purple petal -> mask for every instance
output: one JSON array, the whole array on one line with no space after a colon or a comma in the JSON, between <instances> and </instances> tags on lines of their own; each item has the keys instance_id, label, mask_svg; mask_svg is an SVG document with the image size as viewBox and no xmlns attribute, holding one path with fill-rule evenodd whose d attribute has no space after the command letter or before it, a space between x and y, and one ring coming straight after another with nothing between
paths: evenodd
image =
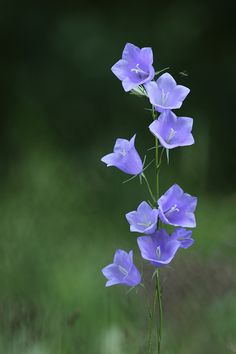
<instances>
[{"instance_id":1,"label":"purple petal","mask_svg":"<svg viewBox=\"0 0 236 354\"><path fill-rule=\"evenodd\" d=\"M141 49L140 53L140 57L143 61L144 62L148 65L154 64L153 63L153 53L151 48L149 47L145 47Z\"/></svg>"},{"instance_id":2,"label":"purple petal","mask_svg":"<svg viewBox=\"0 0 236 354\"><path fill-rule=\"evenodd\" d=\"M134 264L133 263L126 278L124 278L123 283L124 285L131 286L137 286L141 281L141 275L140 273Z\"/></svg>"},{"instance_id":3,"label":"purple petal","mask_svg":"<svg viewBox=\"0 0 236 354\"><path fill-rule=\"evenodd\" d=\"M105 286L109 286L117 284L121 284L129 286L135 286L139 284L141 280L141 276L140 273L133 263L133 253L132 249L129 253L119 249L115 252L114 259L114 263L109 265L102 269L102 272L108 280Z\"/></svg>"},{"instance_id":4,"label":"purple petal","mask_svg":"<svg viewBox=\"0 0 236 354\"><path fill-rule=\"evenodd\" d=\"M193 144L194 140L191 131L193 122L193 118L183 117L178 117L171 111L166 110L162 113L157 120L153 121L150 125L149 128L153 135L157 137L160 141L161 145L166 148L169 149L175 148L179 146L187 146Z\"/></svg>"},{"instance_id":5,"label":"purple petal","mask_svg":"<svg viewBox=\"0 0 236 354\"><path fill-rule=\"evenodd\" d=\"M131 90L139 85L139 83L132 81L133 80L128 77L127 77L122 81L122 85L125 91L127 92Z\"/></svg>"},{"instance_id":6,"label":"purple petal","mask_svg":"<svg viewBox=\"0 0 236 354\"><path fill-rule=\"evenodd\" d=\"M165 73L160 76L156 82L147 83L145 86L150 101L157 111L162 112L165 110L168 110L180 108L182 104L182 102L190 91L187 87L181 85L177 85L173 77L169 73Z\"/></svg>"},{"instance_id":7,"label":"purple petal","mask_svg":"<svg viewBox=\"0 0 236 354\"><path fill-rule=\"evenodd\" d=\"M119 249L115 252L113 263L114 261L114 264L123 266L127 271L128 271L131 265L129 254L123 250Z\"/></svg>"},{"instance_id":8,"label":"purple petal","mask_svg":"<svg viewBox=\"0 0 236 354\"><path fill-rule=\"evenodd\" d=\"M120 60L112 66L111 71L116 75L118 79L123 80L127 77L127 73L129 69L128 66L128 64L126 60L120 59L122 60Z\"/></svg>"},{"instance_id":9,"label":"purple petal","mask_svg":"<svg viewBox=\"0 0 236 354\"><path fill-rule=\"evenodd\" d=\"M117 284L121 283L124 277L120 271L119 270L118 266L114 264L111 264L102 269L103 276L104 275L108 280L107 284L106 282L106 287Z\"/></svg>"},{"instance_id":10,"label":"purple petal","mask_svg":"<svg viewBox=\"0 0 236 354\"><path fill-rule=\"evenodd\" d=\"M102 162L106 163L108 167L110 166L114 166L126 173L129 174L133 175L137 175L141 173L143 169L143 164L141 159L134 145L135 139L135 134L131 139L130 141L125 139L120 139L122 138L117 139L114 148L114 153L106 155L102 158Z\"/></svg>"},{"instance_id":11,"label":"purple petal","mask_svg":"<svg viewBox=\"0 0 236 354\"><path fill-rule=\"evenodd\" d=\"M138 60L140 52L140 48L130 43L127 43L125 46L124 51L123 49L122 59L126 59L124 60L129 61L136 62Z\"/></svg>"},{"instance_id":12,"label":"purple petal","mask_svg":"<svg viewBox=\"0 0 236 354\"><path fill-rule=\"evenodd\" d=\"M173 93L174 95L178 97L178 101L184 101L184 100L189 93L190 91L190 89L186 87L181 85L178 85L174 88Z\"/></svg>"},{"instance_id":13,"label":"purple petal","mask_svg":"<svg viewBox=\"0 0 236 354\"><path fill-rule=\"evenodd\" d=\"M157 105L161 105L161 91L158 86L156 82L152 81L150 82L149 82L144 85L151 104L155 106Z\"/></svg>"},{"instance_id":14,"label":"purple petal","mask_svg":"<svg viewBox=\"0 0 236 354\"><path fill-rule=\"evenodd\" d=\"M171 237L180 242L180 247L186 249L190 247L194 242L194 240L190 237L192 236L192 232L191 230L187 230L183 228L179 228L175 229L171 236Z\"/></svg>"},{"instance_id":15,"label":"purple petal","mask_svg":"<svg viewBox=\"0 0 236 354\"><path fill-rule=\"evenodd\" d=\"M146 201L142 201L144 202L141 202L137 209L138 212L140 213L147 214L147 215L151 213L153 209L151 207Z\"/></svg>"},{"instance_id":16,"label":"purple petal","mask_svg":"<svg viewBox=\"0 0 236 354\"><path fill-rule=\"evenodd\" d=\"M158 78L156 82L157 82L158 87L162 90L169 92L173 90L176 86L176 82L172 76L168 73L164 73Z\"/></svg>"},{"instance_id":17,"label":"purple petal","mask_svg":"<svg viewBox=\"0 0 236 354\"><path fill-rule=\"evenodd\" d=\"M197 202L197 198L190 195L184 192L179 186L175 184L171 187L169 189L158 201L159 207L159 217L164 223L169 224L176 226L187 227L195 227L196 223L194 213L196 206Z\"/></svg>"},{"instance_id":18,"label":"purple petal","mask_svg":"<svg viewBox=\"0 0 236 354\"><path fill-rule=\"evenodd\" d=\"M117 160L114 153L109 153L111 154L108 154L103 157L102 157L101 161L107 164L107 167L114 166L115 166Z\"/></svg>"},{"instance_id":19,"label":"purple petal","mask_svg":"<svg viewBox=\"0 0 236 354\"><path fill-rule=\"evenodd\" d=\"M130 141L126 139L121 138L117 138L115 144L114 148L114 152L127 151L130 149Z\"/></svg>"},{"instance_id":20,"label":"purple petal","mask_svg":"<svg viewBox=\"0 0 236 354\"><path fill-rule=\"evenodd\" d=\"M126 218L130 225L130 231L132 232L136 232L148 234L152 234L156 229L158 216L158 210L156 209L152 209L147 202L143 201L138 207L137 211L133 211L126 214Z\"/></svg>"},{"instance_id":21,"label":"purple petal","mask_svg":"<svg viewBox=\"0 0 236 354\"><path fill-rule=\"evenodd\" d=\"M177 202L182 196L184 192L183 191L180 187L179 185L175 184L169 188L159 199L158 201L158 205L165 211L169 209L174 205L172 204L176 204Z\"/></svg>"},{"instance_id":22,"label":"purple petal","mask_svg":"<svg viewBox=\"0 0 236 354\"><path fill-rule=\"evenodd\" d=\"M144 236L138 238L138 244L143 258L151 262L154 266L160 267L169 263L173 258L176 252L180 246L180 242L176 241L175 238L171 239L167 232L162 228L150 236Z\"/></svg>"}]
</instances>

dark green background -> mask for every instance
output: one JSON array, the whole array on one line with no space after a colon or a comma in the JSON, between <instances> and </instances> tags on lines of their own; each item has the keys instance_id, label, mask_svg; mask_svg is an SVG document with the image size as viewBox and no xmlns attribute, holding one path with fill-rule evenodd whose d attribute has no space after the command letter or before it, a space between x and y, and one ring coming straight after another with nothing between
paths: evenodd
<instances>
[{"instance_id":1,"label":"dark green background","mask_svg":"<svg viewBox=\"0 0 236 354\"><path fill-rule=\"evenodd\" d=\"M126 42L153 47L156 71L168 66L178 83L191 87L190 94L177 114L194 117L195 146L177 149L170 154L170 166L164 166L160 175L162 193L173 183L178 183L190 194L198 196L197 227L194 231L195 246L187 251L180 251L173 263L162 272L164 307L164 323L163 354L236 353L236 292L235 271L236 231L235 140L236 120L234 116L235 94L235 24L233 2L193 1L180 0L160 2L93 2L83 3L68 1L50 2L0 1L0 36L1 40L0 91L1 95L0 116L0 280L0 353L9 354L136 354L145 352L147 318L143 291L127 293L123 287L104 288L105 280L99 270L111 261L115 248L134 249L136 263L142 267L136 243L136 235L130 234L123 214L136 208L139 202L147 197L146 189L135 180L127 184L120 183L127 177L118 170L108 169L100 161L100 157L111 151L116 137L129 138L137 132L137 148L143 157L154 142L147 128L151 120L148 102L125 93L110 68L120 57ZM150 276L151 268L145 264L143 273ZM150 301L152 288L148 283L148 297ZM148 152L148 159L152 159L152 152ZM154 183L152 172L148 175Z\"/></svg>"}]
</instances>

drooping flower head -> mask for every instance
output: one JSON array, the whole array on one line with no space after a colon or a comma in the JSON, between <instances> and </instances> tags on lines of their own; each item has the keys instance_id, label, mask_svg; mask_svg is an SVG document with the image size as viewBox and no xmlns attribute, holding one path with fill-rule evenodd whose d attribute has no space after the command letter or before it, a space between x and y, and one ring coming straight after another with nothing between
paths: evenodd
<instances>
[{"instance_id":1,"label":"drooping flower head","mask_svg":"<svg viewBox=\"0 0 236 354\"><path fill-rule=\"evenodd\" d=\"M140 273L136 267L133 262L133 253L132 249L129 253L119 249L115 253L113 263L109 265L102 269L103 274L108 280L106 284L106 287L118 284L129 286L137 286L141 281L141 277Z\"/></svg>"},{"instance_id":2,"label":"drooping flower head","mask_svg":"<svg viewBox=\"0 0 236 354\"><path fill-rule=\"evenodd\" d=\"M180 247L186 249L190 247L194 242L194 241L192 238L192 232L191 230L187 230L183 228L176 228L173 233L172 232L171 238L173 238L180 242Z\"/></svg>"},{"instance_id":3,"label":"drooping flower head","mask_svg":"<svg viewBox=\"0 0 236 354\"><path fill-rule=\"evenodd\" d=\"M168 233L167 233L165 229L160 229L153 234L149 236L142 236L137 238L138 245L141 252L142 258L147 260L156 267L160 267L169 264L174 257L177 251L180 246L180 242L174 238L170 237Z\"/></svg>"},{"instance_id":4,"label":"drooping flower head","mask_svg":"<svg viewBox=\"0 0 236 354\"><path fill-rule=\"evenodd\" d=\"M126 218L130 225L130 231L133 232L137 232L141 233L150 234L154 233L156 229L158 216L158 210L156 209L152 209L148 203L144 201L138 206L137 211L133 211L126 214Z\"/></svg>"},{"instance_id":5,"label":"drooping flower head","mask_svg":"<svg viewBox=\"0 0 236 354\"><path fill-rule=\"evenodd\" d=\"M173 77L169 73L165 73L159 77L156 82L154 81L145 84L145 86L150 102L155 108L158 112L162 112L165 110L169 110L176 109L181 107L182 103L190 91L187 87L181 85L177 85L177 84Z\"/></svg>"},{"instance_id":6,"label":"drooping flower head","mask_svg":"<svg viewBox=\"0 0 236 354\"><path fill-rule=\"evenodd\" d=\"M155 74L153 66L153 56L152 49L148 47L140 48L130 43L127 43L123 51L122 58L116 63L112 66L111 70L122 82L123 87L126 92L131 90L141 84L146 83L152 80Z\"/></svg>"},{"instance_id":7,"label":"drooping flower head","mask_svg":"<svg viewBox=\"0 0 236 354\"><path fill-rule=\"evenodd\" d=\"M172 225L174 226L189 227L191 228L196 227L196 224L194 212L196 208L197 202L197 198L190 195L186 193L176 184L175 184L167 190L165 194L161 196L161 197L158 201L159 209L158 207L159 212L159 216L163 223Z\"/></svg>"},{"instance_id":8,"label":"drooping flower head","mask_svg":"<svg viewBox=\"0 0 236 354\"><path fill-rule=\"evenodd\" d=\"M107 164L107 167L114 166L127 174L136 175L141 173L143 169L142 161L135 147L135 134L130 141L125 139L118 138L115 144L113 153L104 156L101 161Z\"/></svg>"},{"instance_id":9,"label":"drooping flower head","mask_svg":"<svg viewBox=\"0 0 236 354\"><path fill-rule=\"evenodd\" d=\"M153 121L149 126L149 128L153 135L157 137L160 141L161 145L167 149L172 149L181 146L186 146L194 144L194 140L191 132L193 123L193 119L188 117L178 117L171 111L167 110L160 114L159 118Z\"/></svg>"}]
</instances>

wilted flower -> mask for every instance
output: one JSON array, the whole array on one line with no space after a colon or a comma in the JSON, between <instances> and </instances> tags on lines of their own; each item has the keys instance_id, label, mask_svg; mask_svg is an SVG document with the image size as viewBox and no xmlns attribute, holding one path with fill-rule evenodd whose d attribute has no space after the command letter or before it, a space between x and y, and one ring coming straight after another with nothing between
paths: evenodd
<instances>
[{"instance_id":1,"label":"wilted flower","mask_svg":"<svg viewBox=\"0 0 236 354\"><path fill-rule=\"evenodd\" d=\"M106 287L118 284L129 286L137 286L141 281L141 277L140 273L136 267L133 262L133 253L132 249L129 253L119 249L115 253L113 263L109 265L102 269L103 274L108 280L106 284Z\"/></svg>"},{"instance_id":2,"label":"wilted flower","mask_svg":"<svg viewBox=\"0 0 236 354\"><path fill-rule=\"evenodd\" d=\"M158 210L156 209L152 209L148 203L144 201L138 206L137 211L133 211L126 214L126 218L130 225L130 231L132 232L136 232L148 234L152 234L156 229L158 216Z\"/></svg>"},{"instance_id":3,"label":"wilted flower","mask_svg":"<svg viewBox=\"0 0 236 354\"><path fill-rule=\"evenodd\" d=\"M123 87L125 91L129 91L134 88L141 84L146 83L152 80L155 74L153 66L153 56L152 49L148 47L140 48L130 43L127 43L123 51L122 57L111 69L112 71L122 82Z\"/></svg>"},{"instance_id":4,"label":"wilted flower","mask_svg":"<svg viewBox=\"0 0 236 354\"><path fill-rule=\"evenodd\" d=\"M171 111L164 111L157 120L155 120L150 124L149 128L153 135L157 137L160 141L161 145L167 149L171 149L180 146L186 146L191 145L195 142L191 133L193 123L193 119L188 117L178 117Z\"/></svg>"},{"instance_id":5,"label":"wilted flower","mask_svg":"<svg viewBox=\"0 0 236 354\"><path fill-rule=\"evenodd\" d=\"M137 241L141 252L142 258L147 260L156 267L160 267L170 263L179 247L180 247L180 242L173 238L167 233L165 229L160 229L153 234L149 236L144 236L138 237Z\"/></svg>"},{"instance_id":6,"label":"wilted flower","mask_svg":"<svg viewBox=\"0 0 236 354\"><path fill-rule=\"evenodd\" d=\"M176 228L173 233L172 232L171 238L173 238L180 242L180 247L186 249L191 246L194 242L194 240L190 237L192 236L192 232L191 230L187 230L183 228Z\"/></svg>"},{"instance_id":7,"label":"wilted flower","mask_svg":"<svg viewBox=\"0 0 236 354\"><path fill-rule=\"evenodd\" d=\"M166 191L166 192L158 201L159 209L158 207L159 212L159 216L163 223L164 223L176 226L187 227L196 227L196 223L194 213L197 203L197 198L190 195L186 193L176 184L175 184Z\"/></svg>"},{"instance_id":8,"label":"wilted flower","mask_svg":"<svg viewBox=\"0 0 236 354\"><path fill-rule=\"evenodd\" d=\"M159 77L156 82L154 81L145 84L146 91L148 96L151 103L155 108L158 112L162 112L166 110L176 109L181 107L183 101L186 97L190 91L187 87L181 85L177 85L173 77L169 73L165 73Z\"/></svg>"},{"instance_id":9,"label":"wilted flower","mask_svg":"<svg viewBox=\"0 0 236 354\"><path fill-rule=\"evenodd\" d=\"M136 175L141 173L143 169L142 161L136 149L134 144L136 135L134 135L130 141L125 139L117 139L114 148L114 152L104 156L101 161L107 164L107 167L114 166L127 174Z\"/></svg>"}]
</instances>

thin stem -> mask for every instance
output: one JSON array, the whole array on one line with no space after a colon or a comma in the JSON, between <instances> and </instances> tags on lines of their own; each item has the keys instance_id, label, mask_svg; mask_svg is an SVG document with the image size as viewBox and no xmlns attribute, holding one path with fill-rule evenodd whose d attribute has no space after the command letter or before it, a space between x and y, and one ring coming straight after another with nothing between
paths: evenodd
<instances>
[{"instance_id":1,"label":"thin stem","mask_svg":"<svg viewBox=\"0 0 236 354\"><path fill-rule=\"evenodd\" d=\"M153 301L153 308L151 313L150 314L150 323L149 330L148 347L148 354L152 353L151 352L152 337L152 333L153 323L155 313L156 305L157 295L158 297L157 287L155 287Z\"/></svg>"},{"instance_id":2,"label":"thin stem","mask_svg":"<svg viewBox=\"0 0 236 354\"><path fill-rule=\"evenodd\" d=\"M160 278L159 270L157 267L156 278L156 290L158 299L159 315L159 324L157 328L157 332L158 346L158 354L162 353L161 352L161 347L162 329L162 319L163 315L162 306L162 297L161 293Z\"/></svg>"},{"instance_id":3,"label":"thin stem","mask_svg":"<svg viewBox=\"0 0 236 354\"><path fill-rule=\"evenodd\" d=\"M154 195L152 191L149 183L145 175L143 174L145 173L142 173L142 177L143 177L145 181L149 192L152 199L154 203L155 204L156 204L156 200Z\"/></svg>"},{"instance_id":4,"label":"thin stem","mask_svg":"<svg viewBox=\"0 0 236 354\"><path fill-rule=\"evenodd\" d=\"M155 154L156 166L157 171L156 172L156 197L158 201L159 198L159 168L160 166L158 160L159 156L157 155L159 155L158 150L158 140L159 139L155 138L155 142L156 150Z\"/></svg>"},{"instance_id":5,"label":"thin stem","mask_svg":"<svg viewBox=\"0 0 236 354\"><path fill-rule=\"evenodd\" d=\"M159 319L157 323L157 330L158 350L158 354L162 353L161 352L161 347L162 327L162 301L161 297L160 278L160 271L157 267L156 276L156 284L154 292L154 298L156 293L157 295L159 312L158 310L159 318ZM155 145L156 149L155 154L156 176L156 195L157 201L159 198L159 174L161 162L162 157L164 149L162 151L160 155L160 161L159 158L158 145L158 140L159 139L155 138ZM156 119L156 115L153 104L152 107L152 117L154 121Z\"/></svg>"}]
</instances>

